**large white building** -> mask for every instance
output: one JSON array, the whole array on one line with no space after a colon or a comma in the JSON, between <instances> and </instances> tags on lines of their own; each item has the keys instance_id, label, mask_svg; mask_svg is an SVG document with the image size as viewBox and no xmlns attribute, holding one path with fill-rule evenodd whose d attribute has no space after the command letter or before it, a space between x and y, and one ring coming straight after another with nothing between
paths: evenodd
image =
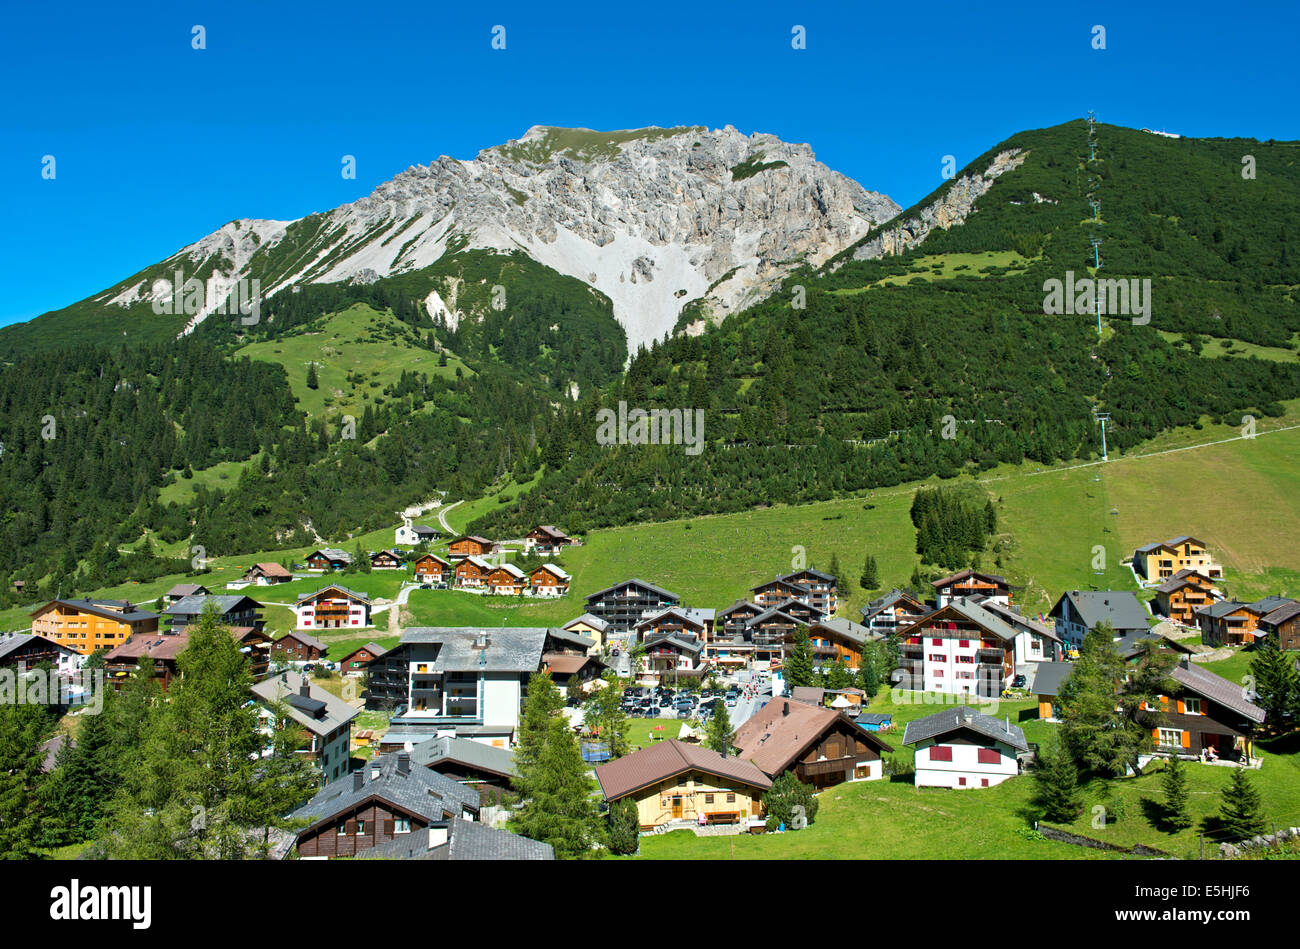
<instances>
[{"instance_id":1,"label":"large white building","mask_svg":"<svg viewBox=\"0 0 1300 949\"><path fill-rule=\"evenodd\" d=\"M915 747L915 786L920 787L973 788L992 787L1019 773L1018 753L1029 751L1022 729L1009 723L978 712L967 706L959 706L907 723L903 744Z\"/></svg>"}]
</instances>

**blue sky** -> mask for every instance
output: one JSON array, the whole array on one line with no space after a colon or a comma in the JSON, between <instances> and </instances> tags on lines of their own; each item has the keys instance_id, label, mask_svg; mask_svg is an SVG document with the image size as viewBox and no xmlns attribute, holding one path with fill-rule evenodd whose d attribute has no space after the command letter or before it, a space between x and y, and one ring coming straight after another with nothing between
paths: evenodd
<instances>
[{"instance_id":1,"label":"blue sky","mask_svg":"<svg viewBox=\"0 0 1300 949\"><path fill-rule=\"evenodd\" d=\"M537 124L607 129L694 124L767 132L812 146L821 161L907 206L939 185L943 156L953 154L959 167L1013 132L1079 118L1091 107L1104 122L1198 134L1300 139L1294 42L1300 31L1300 3L1158 3L1104 2L791 2L614 4L243 2L169 3L35 3L0 14L0 71L7 93L0 107L0 185L9 226L0 231L0 326L67 305L121 280L237 217L292 219L357 199L397 172L445 154L466 159ZM345 153L357 158L356 180L339 175ZM191 49L193 25L206 27L206 50ZM807 49L791 49L791 29L806 27ZM491 49L491 30L506 27L506 50ZM1106 50L1092 49L1092 28L1106 28ZM56 178L40 177L44 155L55 156Z\"/></svg>"}]
</instances>

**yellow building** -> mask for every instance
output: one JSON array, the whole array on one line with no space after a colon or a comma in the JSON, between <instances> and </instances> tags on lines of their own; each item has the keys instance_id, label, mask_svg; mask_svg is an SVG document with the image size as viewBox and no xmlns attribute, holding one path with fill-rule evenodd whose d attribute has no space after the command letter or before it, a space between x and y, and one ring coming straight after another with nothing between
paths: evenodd
<instances>
[{"instance_id":1,"label":"yellow building","mask_svg":"<svg viewBox=\"0 0 1300 949\"><path fill-rule=\"evenodd\" d=\"M608 804L630 797L636 803L641 831L650 831L659 826L677 823L736 824L762 815L762 794L771 787L771 780L751 762L671 739L595 768L595 774Z\"/></svg>"},{"instance_id":2,"label":"yellow building","mask_svg":"<svg viewBox=\"0 0 1300 949\"><path fill-rule=\"evenodd\" d=\"M1212 579L1222 578L1222 567L1214 562L1205 544L1194 537L1180 536L1164 542L1152 543L1138 548L1133 555L1133 570L1148 583L1160 583L1171 578L1180 570L1192 570Z\"/></svg>"},{"instance_id":3,"label":"yellow building","mask_svg":"<svg viewBox=\"0 0 1300 949\"><path fill-rule=\"evenodd\" d=\"M159 616L154 613L138 609L127 601L113 600L68 599L52 601L33 612L32 633L51 640L85 655L89 655L98 649L112 649L124 643L134 634L157 633Z\"/></svg>"},{"instance_id":4,"label":"yellow building","mask_svg":"<svg viewBox=\"0 0 1300 949\"><path fill-rule=\"evenodd\" d=\"M588 652L592 655L599 654L605 645L605 634L608 629L608 623L602 619L589 613L588 612L564 625L564 630L595 640L595 644Z\"/></svg>"}]
</instances>

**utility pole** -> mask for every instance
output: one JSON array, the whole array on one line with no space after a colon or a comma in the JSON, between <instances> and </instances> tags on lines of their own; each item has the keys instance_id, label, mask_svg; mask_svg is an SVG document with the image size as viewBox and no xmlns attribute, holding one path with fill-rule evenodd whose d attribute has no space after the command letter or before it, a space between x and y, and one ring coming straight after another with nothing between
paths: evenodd
<instances>
[{"instance_id":1,"label":"utility pole","mask_svg":"<svg viewBox=\"0 0 1300 949\"><path fill-rule=\"evenodd\" d=\"M1106 423L1110 418L1109 413L1097 413L1094 409L1095 418L1101 425L1101 430L1103 454L1103 462L1108 461L1108 455L1106 445Z\"/></svg>"},{"instance_id":2,"label":"utility pole","mask_svg":"<svg viewBox=\"0 0 1300 949\"><path fill-rule=\"evenodd\" d=\"M1094 251L1094 259L1095 271L1099 271L1101 267L1099 256L1099 247L1102 241L1100 237L1094 237L1089 239ZM1097 330L1100 337L1102 334L1101 305L1101 296L1099 292L1094 294L1097 319Z\"/></svg>"}]
</instances>

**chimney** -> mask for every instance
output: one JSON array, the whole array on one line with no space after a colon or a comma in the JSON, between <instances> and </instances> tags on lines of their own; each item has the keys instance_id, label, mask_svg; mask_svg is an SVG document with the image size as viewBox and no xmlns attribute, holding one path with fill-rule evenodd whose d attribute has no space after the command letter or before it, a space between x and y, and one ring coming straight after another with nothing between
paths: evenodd
<instances>
[{"instance_id":1,"label":"chimney","mask_svg":"<svg viewBox=\"0 0 1300 949\"><path fill-rule=\"evenodd\" d=\"M783 707L782 711L783 717L788 716L790 708L790 704L788 700L783 700Z\"/></svg>"},{"instance_id":2,"label":"chimney","mask_svg":"<svg viewBox=\"0 0 1300 949\"><path fill-rule=\"evenodd\" d=\"M410 774L410 757L409 753L403 752L398 754L397 765L398 774L405 775Z\"/></svg>"},{"instance_id":3,"label":"chimney","mask_svg":"<svg viewBox=\"0 0 1300 949\"><path fill-rule=\"evenodd\" d=\"M303 675L301 679L300 694L303 697L310 697L310 680L307 675Z\"/></svg>"},{"instance_id":4,"label":"chimney","mask_svg":"<svg viewBox=\"0 0 1300 949\"><path fill-rule=\"evenodd\" d=\"M353 773L353 790L358 791L362 789L364 782L364 770L358 770Z\"/></svg>"},{"instance_id":5,"label":"chimney","mask_svg":"<svg viewBox=\"0 0 1300 949\"><path fill-rule=\"evenodd\" d=\"M445 824L440 825L430 825L429 830L429 849L431 850L447 843L449 834L449 827Z\"/></svg>"}]
</instances>

